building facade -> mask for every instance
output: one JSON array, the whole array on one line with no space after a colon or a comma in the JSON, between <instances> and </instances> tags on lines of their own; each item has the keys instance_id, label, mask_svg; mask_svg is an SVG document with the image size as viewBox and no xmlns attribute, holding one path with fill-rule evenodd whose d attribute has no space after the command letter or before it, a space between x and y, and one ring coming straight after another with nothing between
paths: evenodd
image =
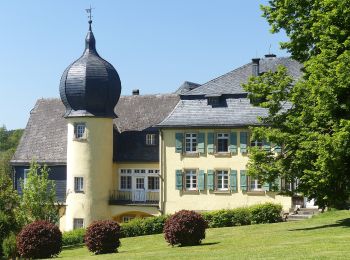
<instances>
[{"instance_id":1,"label":"building facade","mask_svg":"<svg viewBox=\"0 0 350 260\"><path fill-rule=\"evenodd\" d=\"M48 165L50 169L49 177L56 182L57 199L64 205L65 209L61 217L60 227L63 231L85 226L97 219L113 219L119 222L126 222L133 218L173 213L182 209L204 211L247 206L268 201L282 204L285 211L292 207L292 198L279 193L281 180L271 183L262 183L247 176L246 166L249 159L249 146L256 146L277 153L282 149L277 145L250 139L250 126L260 125L259 117L267 116L267 110L253 106L242 86L253 75L257 76L269 70L275 70L279 64L286 66L291 76L295 78L300 77L300 64L288 58L278 58L274 55L268 55L262 59L254 59L249 63L204 84L186 82L173 94L149 95L139 95L139 91L134 91L133 95L120 97L121 85L118 73L111 64L101 58L96 50L95 40L90 22L83 55L64 71L60 84L61 99L39 99L32 111L26 129L15 154L11 162L14 168L14 186L21 194L20 179L26 179L26 173L32 160Z\"/></svg>"}]
</instances>

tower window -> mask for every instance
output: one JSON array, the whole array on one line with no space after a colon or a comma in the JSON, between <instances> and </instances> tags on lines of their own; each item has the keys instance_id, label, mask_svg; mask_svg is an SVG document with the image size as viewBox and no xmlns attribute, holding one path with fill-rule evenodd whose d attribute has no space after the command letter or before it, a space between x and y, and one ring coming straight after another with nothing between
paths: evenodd
<instances>
[{"instance_id":1,"label":"tower window","mask_svg":"<svg viewBox=\"0 0 350 260\"><path fill-rule=\"evenodd\" d=\"M80 218L74 218L73 221L73 229L77 229L85 227L84 226L84 219Z\"/></svg>"},{"instance_id":2,"label":"tower window","mask_svg":"<svg viewBox=\"0 0 350 260\"><path fill-rule=\"evenodd\" d=\"M74 125L74 135L76 139L81 139L86 138L85 135L85 130L86 126L85 123L78 123Z\"/></svg>"},{"instance_id":3,"label":"tower window","mask_svg":"<svg viewBox=\"0 0 350 260\"><path fill-rule=\"evenodd\" d=\"M77 192L83 192L84 190L83 181L83 177L74 177L74 191Z\"/></svg>"},{"instance_id":4,"label":"tower window","mask_svg":"<svg viewBox=\"0 0 350 260\"><path fill-rule=\"evenodd\" d=\"M146 134L146 145L156 145L156 135L154 134Z\"/></svg>"}]
</instances>

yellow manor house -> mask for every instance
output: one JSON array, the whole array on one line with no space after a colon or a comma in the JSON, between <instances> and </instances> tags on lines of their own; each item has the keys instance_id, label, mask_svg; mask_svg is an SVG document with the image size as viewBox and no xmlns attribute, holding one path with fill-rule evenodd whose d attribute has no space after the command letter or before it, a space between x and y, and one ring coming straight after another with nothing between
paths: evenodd
<instances>
[{"instance_id":1,"label":"yellow manor house","mask_svg":"<svg viewBox=\"0 0 350 260\"><path fill-rule=\"evenodd\" d=\"M252 105L242 86L252 75L258 76L269 70L275 70L278 65L284 65L295 79L301 76L301 64L289 58L279 58L270 53L261 59L255 58L249 63L203 84L198 84L186 81L176 92L169 94L141 95L138 89L129 96L121 96L121 83L117 72L112 65L100 57L96 50L95 40L89 20L89 30L86 38L84 54L64 71L60 83L60 99L39 99L31 111L29 120L17 150L11 162L14 170L14 187L21 193L20 178L25 180L32 159L50 168L49 178L55 181L57 200L64 205L61 211L60 228L65 231L87 226L94 220L113 219L119 222L126 222L134 218L173 213L182 209L205 211L239 207L268 202L281 203L286 211L300 203L301 197L294 198L279 194L280 188L293 189L293 185L277 179L275 183L261 183L247 175L246 166L249 159L249 147L253 146L279 153L282 149L277 145L250 139L249 126L260 125L258 118L267 116L267 110Z\"/></svg>"}]
</instances>

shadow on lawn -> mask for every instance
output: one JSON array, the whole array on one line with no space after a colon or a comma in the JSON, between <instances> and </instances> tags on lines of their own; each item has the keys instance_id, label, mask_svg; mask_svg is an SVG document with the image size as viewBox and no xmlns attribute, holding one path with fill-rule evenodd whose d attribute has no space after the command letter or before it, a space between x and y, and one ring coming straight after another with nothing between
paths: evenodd
<instances>
[{"instance_id":1,"label":"shadow on lawn","mask_svg":"<svg viewBox=\"0 0 350 260\"><path fill-rule=\"evenodd\" d=\"M350 218L345 218L347 219L344 219L336 221L336 223L332 224L318 226L306 228L292 229L291 229L287 231L303 231L314 230L326 228L339 227L350 227Z\"/></svg>"},{"instance_id":2,"label":"shadow on lawn","mask_svg":"<svg viewBox=\"0 0 350 260\"><path fill-rule=\"evenodd\" d=\"M191 247L206 246L215 245L221 243L219 242L209 242L207 243L203 243L196 245L181 246L178 247Z\"/></svg>"}]
</instances>

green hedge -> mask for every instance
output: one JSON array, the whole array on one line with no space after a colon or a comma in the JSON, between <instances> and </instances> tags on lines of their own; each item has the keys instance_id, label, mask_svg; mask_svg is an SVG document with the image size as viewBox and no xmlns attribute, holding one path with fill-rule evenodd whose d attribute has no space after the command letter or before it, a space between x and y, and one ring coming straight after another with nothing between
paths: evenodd
<instances>
[{"instance_id":1,"label":"green hedge","mask_svg":"<svg viewBox=\"0 0 350 260\"><path fill-rule=\"evenodd\" d=\"M280 204L267 203L246 207L232 209L213 211L202 213L203 217L208 223L208 227L213 228L245 225L265 223L272 223L282 221L281 215L282 207ZM156 217L142 218L136 218L127 223L121 223L121 237L131 237L155 234L159 234L163 232L164 224L169 216L154 216ZM68 246L80 244L84 242L85 229L77 229L75 230L63 233L63 246Z\"/></svg>"},{"instance_id":2,"label":"green hedge","mask_svg":"<svg viewBox=\"0 0 350 260\"><path fill-rule=\"evenodd\" d=\"M83 228L79 228L81 229L76 229L71 231L65 232L63 232L62 237L62 242L63 246L70 246L74 245L83 244L84 242L85 231L87 231Z\"/></svg>"}]
</instances>

